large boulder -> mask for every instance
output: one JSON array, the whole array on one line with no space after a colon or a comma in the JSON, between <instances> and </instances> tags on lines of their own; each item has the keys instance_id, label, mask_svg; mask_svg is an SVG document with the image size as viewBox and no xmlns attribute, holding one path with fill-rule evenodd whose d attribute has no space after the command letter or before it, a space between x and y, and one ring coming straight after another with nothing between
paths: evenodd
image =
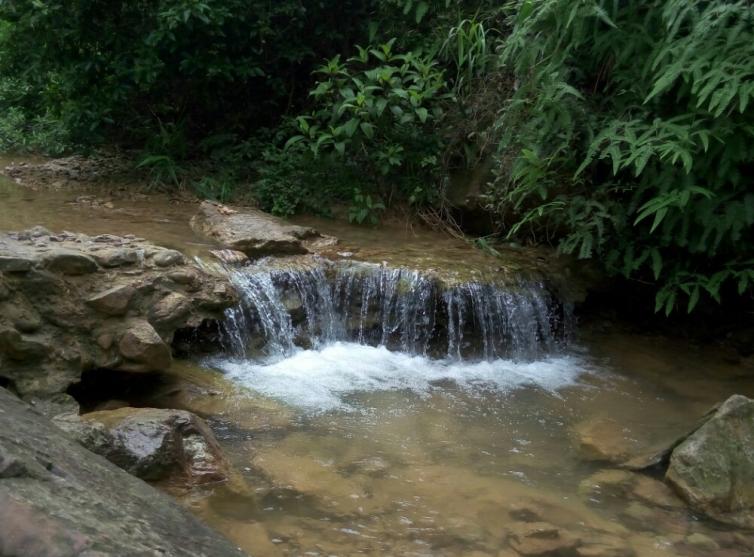
<instances>
[{"instance_id":1,"label":"large boulder","mask_svg":"<svg viewBox=\"0 0 754 557\"><path fill-rule=\"evenodd\" d=\"M712 414L706 422L676 447L671 454L666 479L692 508L717 520L742 527L754 527L754 400L735 394L727 400Z\"/></svg>"},{"instance_id":2,"label":"large boulder","mask_svg":"<svg viewBox=\"0 0 754 557\"><path fill-rule=\"evenodd\" d=\"M168 479L193 484L203 484L228 480L228 465L212 432L203 420L190 412L164 409L123 407L115 410L98 411L83 415L77 432L79 440L89 449L96 452L130 473L145 480L155 481Z\"/></svg>"},{"instance_id":3,"label":"large boulder","mask_svg":"<svg viewBox=\"0 0 754 557\"><path fill-rule=\"evenodd\" d=\"M132 236L99 235L94 237L66 232L54 234L40 226L20 232L0 234L0 376L24 396L60 393L78 381L84 371L95 369L114 369L126 371L164 371L172 364L171 345L176 332L199 327L207 321L223 319L224 310L237 302L237 294L226 276L212 273L175 250L160 247Z\"/></svg>"},{"instance_id":4,"label":"large boulder","mask_svg":"<svg viewBox=\"0 0 754 557\"><path fill-rule=\"evenodd\" d=\"M333 244L336 239L324 237L312 228L289 224L282 220L261 211L250 208L239 210L215 203L205 201L200 205L198 213L191 219L191 227L197 233L213 239L224 247L233 250L242 252L252 258L274 255L286 255L311 253L322 247Z\"/></svg>"},{"instance_id":5,"label":"large boulder","mask_svg":"<svg viewBox=\"0 0 754 557\"><path fill-rule=\"evenodd\" d=\"M101 457L87 450L37 412L4 389L0 388L0 556L87 556L91 557L160 555L166 557L242 557L242 553L222 537L200 522L170 498Z\"/></svg>"}]
</instances>

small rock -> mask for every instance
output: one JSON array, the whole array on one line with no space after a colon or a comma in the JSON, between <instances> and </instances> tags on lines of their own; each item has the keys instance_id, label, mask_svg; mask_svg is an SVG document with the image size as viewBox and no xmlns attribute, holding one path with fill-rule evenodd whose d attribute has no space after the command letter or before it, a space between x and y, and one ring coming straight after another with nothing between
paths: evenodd
<instances>
[{"instance_id":1,"label":"small rock","mask_svg":"<svg viewBox=\"0 0 754 557\"><path fill-rule=\"evenodd\" d=\"M576 549L581 543L580 539L550 524L541 522L524 522L512 524L508 539L511 546L521 555L529 557L554 557L574 555Z\"/></svg>"},{"instance_id":2,"label":"small rock","mask_svg":"<svg viewBox=\"0 0 754 557\"><path fill-rule=\"evenodd\" d=\"M109 268L114 268L136 264L139 260L139 254L137 250L124 248L109 248L98 252L92 256L102 267Z\"/></svg>"},{"instance_id":3,"label":"small rock","mask_svg":"<svg viewBox=\"0 0 754 557\"><path fill-rule=\"evenodd\" d=\"M137 365L125 365L124 369L132 371L159 371L168 369L172 362L172 356L170 348L165 344L151 325L145 321L133 321L128 329L122 336L119 342L119 350L121 355Z\"/></svg>"},{"instance_id":4,"label":"small rock","mask_svg":"<svg viewBox=\"0 0 754 557\"><path fill-rule=\"evenodd\" d=\"M693 533L685 538L685 542L690 545L694 546L706 551L714 551L720 549L720 547L718 543L710 537L700 533Z\"/></svg>"},{"instance_id":5,"label":"small rock","mask_svg":"<svg viewBox=\"0 0 754 557\"><path fill-rule=\"evenodd\" d=\"M628 437L628 431L614 420L607 418L592 418L573 426L573 432L581 453L584 458L588 460L616 463L621 463L627 460L636 450L636 442Z\"/></svg>"},{"instance_id":6,"label":"small rock","mask_svg":"<svg viewBox=\"0 0 754 557\"><path fill-rule=\"evenodd\" d=\"M86 446L91 450L104 456L125 470L143 479L154 480L164 479L176 474L183 476L192 484L202 484L226 480L228 476L227 464L216 440L205 422L187 411L124 407L114 410L99 411L83 415L82 422L102 425L109 438L106 446Z\"/></svg>"},{"instance_id":7,"label":"small rock","mask_svg":"<svg viewBox=\"0 0 754 557\"><path fill-rule=\"evenodd\" d=\"M0 272L15 273L28 272L36 262L34 257L19 255L0 255Z\"/></svg>"},{"instance_id":8,"label":"small rock","mask_svg":"<svg viewBox=\"0 0 754 557\"><path fill-rule=\"evenodd\" d=\"M55 249L43 257L43 263L48 270L61 273L65 275L77 276L92 273L96 271L98 267L96 261L91 257L80 252L66 249Z\"/></svg>"},{"instance_id":9,"label":"small rock","mask_svg":"<svg viewBox=\"0 0 754 557\"><path fill-rule=\"evenodd\" d=\"M6 354L10 359L20 361L42 359L47 353L49 349L44 343L24 336L14 329L5 328L0 330L0 354Z\"/></svg>"},{"instance_id":10,"label":"small rock","mask_svg":"<svg viewBox=\"0 0 754 557\"><path fill-rule=\"evenodd\" d=\"M111 288L91 297L86 300L87 304L96 310L107 315L114 316L119 316L124 315L127 311L131 301L136 292L135 288L129 285L122 285Z\"/></svg>"},{"instance_id":11,"label":"small rock","mask_svg":"<svg viewBox=\"0 0 754 557\"><path fill-rule=\"evenodd\" d=\"M191 309L191 302L187 297L179 293L174 292L168 294L156 303L151 309L149 313L149 321L158 328L163 325L179 322L187 316Z\"/></svg>"},{"instance_id":12,"label":"small rock","mask_svg":"<svg viewBox=\"0 0 754 557\"><path fill-rule=\"evenodd\" d=\"M167 267L185 264L185 258L180 252L173 250L160 250L152 258L153 262L159 267Z\"/></svg>"}]
</instances>

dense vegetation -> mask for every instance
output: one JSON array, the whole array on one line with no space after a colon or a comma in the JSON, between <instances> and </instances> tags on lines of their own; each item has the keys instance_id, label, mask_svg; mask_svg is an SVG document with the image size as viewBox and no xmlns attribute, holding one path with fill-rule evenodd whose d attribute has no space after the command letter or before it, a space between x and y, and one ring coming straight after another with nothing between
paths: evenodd
<instances>
[{"instance_id":1,"label":"dense vegetation","mask_svg":"<svg viewBox=\"0 0 754 557\"><path fill-rule=\"evenodd\" d=\"M754 8L748 0L513 0L509 2L448 0L303 1L171 0L126 2L9 0L0 4L0 149L61 152L116 145L140 151L138 164L149 171L156 185L183 184L188 160L211 161L207 173L190 184L204 197L250 197L274 213L327 212L336 204L346 204L351 221L375 225L386 207L399 206L446 215L449 178L465 168L491 169L479 201L496 219L495 239L555 244L564 252L595 259L610 273L657 285L656 309L668 313L678 306L692 311L700 299L753 297L754 280Z\"/></svg>"}]
</instances>

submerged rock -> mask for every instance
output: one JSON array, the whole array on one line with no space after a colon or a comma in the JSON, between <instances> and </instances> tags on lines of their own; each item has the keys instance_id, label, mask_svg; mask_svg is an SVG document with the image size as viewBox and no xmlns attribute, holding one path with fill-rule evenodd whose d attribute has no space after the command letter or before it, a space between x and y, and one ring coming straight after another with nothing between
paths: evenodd
<instances>
[{"instance_id":1,"label":"submerged rock","mask_svg":"<svg viewBox=\"0 0 754 557\"><path fill-rule=\"evenodd\" d=\"M735 394L727 400L711 415L707 421L673 450L666 475L666 479L692 508L717 520L738 526L754 528L754 400Z\"/></svg>"},{"instance_id":2,"label":"submerged rock","mask_svg":"<svg viewBox=\"0 0 754 557\"><path fill-rule=\"evenodd\" d=\"M587 460L602 461L617 464L626 461L636 450L637 442L631 438L627 429L613 419L596 417L576 424L573 428L573 435L583 457Z\"/></svg>"},{"instance_id":3,"label":"submerged rock","mask_svg":"<svg viewBox=\"0 0 754 557\"><path fill-rule=\"evenodd\" d=\"M197 233L211 238L226 248L245 253L248 257L255 258L272 255L306 254L336 242L334 238L324 237L312 228L293 225L256 209L245 208L241 211L219 204L206 201L199 206L199 211L191 220L191 227Z\"/></svg>"},{"instance_id":4,"label":"submerged rock","mask_svg":"<svg viewBox=\"0 0 754 557\"><path fill-rule=\"evenodd\" d=\"M99 456L88 451L22 401L0 387L0 556L135 556L158 555L166 557L240 557L244 555L168 497Z\"/></svg>"},{"instance_id":5,"label":"submerged rock","mask_svg":"<svg viewBox=\"0 0 754 557\"><path fill-rule=\"evenodd\" d=\"M170 345L177 330L199 327L205 320L221 320L225 309L237 302L237 294L226 277L213 275L177 252L135 238L104 235L94 237L66 232L55 235L44 229L36 228L16 233L0 234L0 377L6 379L20 395L60 393L78 381L85 370L101 368L143 372L168 369L172 359Z\"/></svg>"},{"instance_id":6,"label":"submerged rock","mask_svg":"<svg viewBox=\"0 0 754 557\"><path fill-rule=\"evenodd\" d=\"M565 557L577 555L576 550L581 543L579 538L548 523L540 522L521 522L512 524L508 537L509 545L522 556L541 557Z\"/></svg>"},{"instance_id":7,"label":"submerged rock","mask_svg":"<svg viewBox=\"0 0 754 557\"><path fill-rule=\"evenodd\" d=\"M228 467L216 439L204 421L187 411L124 407L119 409L94 412L81 416L82 427L78 429L79 439L87 448L103 456L128 472L143 479L152 481L168 479L193 484L202 484L228 480Z\"/></svg>"}]
</instances>

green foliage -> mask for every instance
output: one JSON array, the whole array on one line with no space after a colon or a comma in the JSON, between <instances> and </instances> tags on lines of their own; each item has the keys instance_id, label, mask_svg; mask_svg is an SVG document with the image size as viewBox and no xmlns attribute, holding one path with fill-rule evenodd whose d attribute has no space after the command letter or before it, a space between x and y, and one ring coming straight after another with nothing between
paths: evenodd
<instances>
[{"instance_id":1,"label":"green foliage","mask_svg":"<svg viewBox=\"0 0 754 557\"><path fill-rule=\"evenodd\" d=\"M108 141L141 146L152 134L159 133L157 122L182 124L182 130L191 146L218 130L238 132L245 136L262 126L275 124L282 113L309 88L311 69L324 56L332 56L345 45L366 37L366 13L372 7L356 0L325 0L315 3L298 0L160 0L152 2L117 0L11 0L0 3L0 75L14 82L0 87L0 115L13 108L22 111L26 128L42 117L58 123L69 143L90 145Z\"/></svg>"},{"instance_id":2,"label":"green foliage","mask_svg":"<svg viewBox=\"0 0 754 557\"><path fill-rule=\"evenodd\" d=\"M502 43L500 63L519 83L498 119L499 159L497 180L489 193L490 207L502 214L513 208L519 216L509 235L531 234L535 239L559 238L560 249L583 258L598 257L609 270L627 277L658 282L657 310L669 313L681 303L691 312L704 294L719 302L724 291L739 295L751 293L754 198L750 179L754 154L754 8L746 1L677 0L622 3L605 0L519 0L506 4L510 34Z\"/></svg>"},{"instance_id":3,"label":"green foliage","mask_svg":"<svg viewBox=\"0 0 754 557\"><path fill-rule=\"evenodd\" d=\"M359 224L369 224L376 227L380 220L380 215L385 209L385 205L380 201L376 201L372 199L371 195L367 194L363 194L360 190L355 189L352 206L349 208L348 217L349 222Z\"/></svg>"},{"instance_id":4,"label":"green foliage","mask_svg":"<svg viewBox=\"0 0 754 557\"><path fill-rule=\"evenodd\" d=\"M437 154L440 149L440 140L435 131L436 122L443 117L441 102L448 98L443 74L434 60L417 52L397 53L393 50L394 39L377 47L357 48L359 54L343 63L338 55L316 72L321 78L310 94L314 103L313 111L294 120L299 133L290 137L285 144L286 151L306 160L310 157L331 166L338 160L361 169L361 177L356 183L389 200L396 196L419 204L440 196L437 186Z\"/></svg>"}]
</instances>

